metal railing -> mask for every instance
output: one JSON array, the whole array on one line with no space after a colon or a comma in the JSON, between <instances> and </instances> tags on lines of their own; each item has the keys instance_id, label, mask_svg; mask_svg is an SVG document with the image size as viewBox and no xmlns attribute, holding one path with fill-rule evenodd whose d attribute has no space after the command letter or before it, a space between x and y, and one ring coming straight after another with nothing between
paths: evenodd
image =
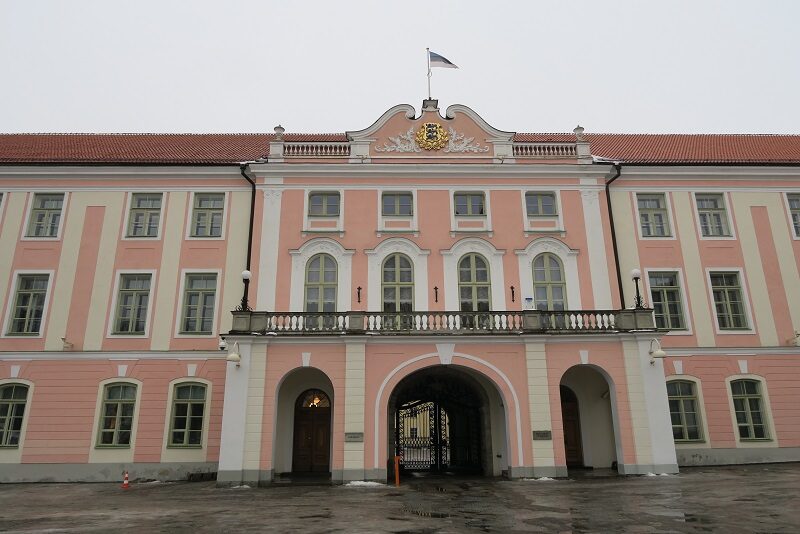
<instances>
[{"instance_id":1,"label":"metal railing","mask_svg":"<svg viewBox=\"0 0 800 534\"><path fill-rule=\"evenodd\" d=\"M231 334L276 335L329 335L350 334L373 335L454 335L547 333L552 334L603 333L655 329L652 310L648 309L623 310L539 311L490 311L472 312L450 311L424 311L389 313L352 311L348 312L280 312L234 311Z\"/></svg>"}]
</instances>

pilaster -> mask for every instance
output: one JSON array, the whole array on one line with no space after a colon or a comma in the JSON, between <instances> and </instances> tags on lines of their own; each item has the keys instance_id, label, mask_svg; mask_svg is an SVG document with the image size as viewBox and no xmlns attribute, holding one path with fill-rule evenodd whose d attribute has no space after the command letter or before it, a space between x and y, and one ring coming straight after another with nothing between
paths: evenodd
<instances>
[{"instance_id":1,"label":"pilaster","mask_svg":"<svg viewBox=\"0 0 800 534\"><path fill-rule=\"evenodd\" d=\"M365 421L365 358L366 346L363 341L348 341L346 344L344 418L344 455L342 481L364 480L364 443Z\"/></svg>"}]
</instances>

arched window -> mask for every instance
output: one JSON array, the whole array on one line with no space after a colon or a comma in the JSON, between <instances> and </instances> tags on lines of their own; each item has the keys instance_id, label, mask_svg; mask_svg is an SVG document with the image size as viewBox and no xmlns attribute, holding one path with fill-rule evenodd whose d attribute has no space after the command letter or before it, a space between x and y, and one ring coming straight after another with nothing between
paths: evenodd
<instances>
[{"instance_id":1,"label":"arched window","mask_svg":"<svg viewBox=\"0 0 800 534\"><path fill-rule=\"evenodd\" d=\"M25 409L27 401L28 390L28 386L18 383L13 383L0 386L0 447L18 448L20 440Z\"/></svg>"},{"instance_id":2,"label":"arched window","mask_svg":"<svg viewBox=\"0 0 800 534\"><path fill-rule=\"evenodd\" d=\"M200 383L188 383L184 382L174 386L169 447L176 447L199 448L203 446L203 431L205 412L207 387Z\"/></svg>"},{"instance_id":3,"label":"arched window","mask_svg":"<svg viewBox=\"0 0 800 534\"><path fill-rule=\"evenodd\" d=\"M551 253L542 253L535 257L532 263L533 269L533 289L535 309L547 311L563 311L567 308L565 278L562 264L559 258Z\"/></svg>"},{"instance_id":4,"label":"arched window","mask_svg":"<svg viewBox=\"0 0 800 534\"><path fill-rule=\"evenodd\" d=\"M758 380L744 379L734 381L730 383L738 433L741 440L760 440L769 439L765 415L763 411L761 385Z\"/></svg>"},{"instance_id":5,"label":"arched window","mask_svg":"<svg viewBox=\"0 0 800 534\"><path fill-rule=\"evenodd\" d=\"M696 441L701 440L702 436L695 383L687 380L675 380L667 382L667 391L674 441Z\"/></svg>"},{"instance_id":6,"label":"arched window","mask_svg":"<svg viewBox=\"0 0 800 534\"><path fill-rule=\"evenodd\" d=\"M114 383L105 385L104 389L97 443L97 447L120 447L125 448L130 447L136 399L137 384L127 383Z\"/></svg>"},{"instance_id":7,"label":"arched window","mask_svg":"<svg viewBox=\"0 0 800 534\"><path fill-rule=\"evenodd\" d=\"M309 260L306 267L305 288L305 312L336 312L337 287L337 264L333 257L327 254L317 254Z\"/></svg>"},{"instance_id":8,"label":"arched window","mask_svg":"<svg viewBox=\"0 0 800 534\"><path fill-rule=\"evenodd\" d=\"M490 283L488 262L481 255L474 253L464 255L458 265L459 295L460 311L490 311Z\"/></svg>"},{"instance_id":9,"label":"arched window","mask_svg":"<svg viewBox=\"0 0 800 534\"><path fill-rule=\"evenodd\" d=\"M413 264L405 254L395 253L388 256L383 263L382 270L382 299L384 312L411 312L413 308L414 281L413 276Z\"/></svg>"},{"instance_id":10,"label":"arched window","mask_svg":"<svg viewBox=\"0 0 800 534\"><path fill-rule=\"evenodd\" d=\"M322 390L312 389L304 392L298 397L296 407L299 408L330 408L331 406L329 398Z\"/></svg>"}]
</instances>

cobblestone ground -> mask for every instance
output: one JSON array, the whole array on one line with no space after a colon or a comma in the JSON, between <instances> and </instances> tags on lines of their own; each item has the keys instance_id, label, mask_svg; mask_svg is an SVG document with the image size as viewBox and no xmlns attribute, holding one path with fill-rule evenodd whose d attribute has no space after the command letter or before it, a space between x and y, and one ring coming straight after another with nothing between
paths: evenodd
<instances>
[{"instance_id":1,"label":"cobblestone ground","mask_svg":"<svg viewBox=\"0 0 800 534\"><path fill-rule=\"evenodd\" d=\"M680 475L603 478L591 477L550 481L513 481L441 477L409 480L400 487L306 486L274 486L266 488L217 488L213 482L183 483L134 483L129 490L121 490L118 484L0 484L0 531L17 532L304 532L391 532L395 533L520 532L800 532L800 464L684 469Z\"/></svg>"}]
</instances>

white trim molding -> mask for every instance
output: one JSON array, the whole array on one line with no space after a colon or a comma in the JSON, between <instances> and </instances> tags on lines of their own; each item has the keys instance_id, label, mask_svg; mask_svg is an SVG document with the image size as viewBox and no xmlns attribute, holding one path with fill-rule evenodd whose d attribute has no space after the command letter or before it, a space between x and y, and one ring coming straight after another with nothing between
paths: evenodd
<instances>
[{"instance_id":1,"label":"white trim molding","mask_svg":"<svg viewBox=\"0 0 800 534\"><path fill-rule=\"evenodd\" d=\"M515 250L515 253L518 257L520 288L519 287L520 302L524 309L525 299L529 297L533 300L533 283L532 262L540 253L551 253L558 257L563 265L566 288L567 309L582 310L580 286L580 280L577 257L579 250L569 248L566 244L559 240L551 237L541 237L532 241L525 249Z\"/></svg>"},{"instance_id":2,"label":"white trim molding","mask_svg":"<svg viewBox=\"0 0 800 534\"><path fill-rule=\"evenodd\" d=\"M305 268L308 261L315 255L321 253L328 254L334 258L337 263L337 312L351 311L352 307L351 287L352 283L352 257L355 251L351 249L346 249L338 242L329 238L319 237L311 239L298 248L288 251L292 259L292 265L290 289L290 312L302 312L304 308Z\"/></svg>"},{"instance_id":3,"label":"white trim molding","mask_svg":"<svg viewBox=\"0 0 800 534\"><path fill-rule=\"evenodd\" d=\"M55 270L20 269L12 272L9 287L13 289L7 295L6 310L5 317L0 334L0 338L27 339L42 339L46 330L50 301L55 285ZM14 305L19 287L20 275L48 275L48 282L40 324L39 333L35 335L30 334L10 334L8 333Z\"/></svg>"},{"instance_id":4,"label":"white trim molding","mask_svg":"<svg viewBox=\"0 0 800 534\"><path fill-rule=\"evenodd\" d=\"M489 263L490 273L491 295L492 310L501 311L506 310L505 292L505 285L502 259L506 251L496 249L493 244L481 238L473 237L467 237L458 241L449 249L440 251L444 264L444 294L445 310L460 310L458 290L458 262L465 254L476 253L483 255Z\"/></svg>"},{"instance_id":5,"label":"white trim molding","mask_svg":"<svg viewBox=\"0 0 800 534\"><path fill-rule=\"evenodd\" d=\"M401 253L407 256L412 261L414 280L414 309L419 310L429 310L428 295L428 257L431 250L423 250L414 242L405 238L393 237L382 241L374 248L363 251L368 257L367 311L379 311L383 310L381 293L382 279L382 266L385 259L390 255L396 253Z\"/></svg>"}]
</instances>

